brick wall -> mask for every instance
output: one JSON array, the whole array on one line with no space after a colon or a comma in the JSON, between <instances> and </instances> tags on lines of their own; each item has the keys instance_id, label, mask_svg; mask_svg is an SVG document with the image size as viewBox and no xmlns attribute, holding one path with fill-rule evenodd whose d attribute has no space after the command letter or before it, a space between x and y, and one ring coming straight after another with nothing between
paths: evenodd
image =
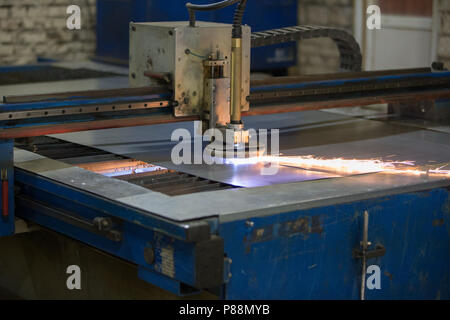
<instances>
[{"instance_id":1,"label":"brick wall","mask_svg":"<svg viewBox=\"0 0 450 320\"><path fill-rule=\"evenodd\" d=\"M299 0L299 23L302 25L310 25L329 26L341 28L353 33L353 0ZM304 40L299 44L298 57L299 65L298 72L303 74L320 73L330 73L338 71L339 67L339 54L333 41L329 39L313 39L309 40Z\"/></svg>"},{"instance_id":2,"label":"brick wall","mask_svg":"<svg viewBox=\"0 0 450 320\"><path fill-rule=\"evenodd\" d=\"M95 0L0 0L0 65L21 64L36 62L37 57L41 56L66 60L82 60L95 53L95 25L96 11ZM69 5L78 5L81 9L81 30L68 30L66 26L67 17L66 10Z\"/></svg>"},{"instance_id":3,"label":"brick wall","mask_svg":"<svg viewBox=\"0 0 450 320\"><path fill-rule=\"evenodd\" d=\"M447 68L450 69L450 0L440 0L440 9L441 25L439 39L439 47L438 52L439 60L445 63Z\"/></svg>"},{"instance_id":4,"label":"brick wall","mask_svg":"<svg viewBox=\"0 0 450 320\"><path fill-rule=\"evenodd\" d=\"M0 65L34 63L38 56L51 57L64 60L83 60L95 53L95 17L96 13L95 0L0 0ZM303 25L307 24L338 27L353 32L353 0L299 0L299 22ZM339 62L339 56L334 44L331 40L325 39L306 40L299 44L299 66L293 73L326 73L338 70ZM450 69L450 0L440 0L441 26L439 41L439 60L444 61ZM79 5L81 9L82 25L82 30L67 30L66 25L66 7L72 4Z\"/></svg>"}]
</instances>

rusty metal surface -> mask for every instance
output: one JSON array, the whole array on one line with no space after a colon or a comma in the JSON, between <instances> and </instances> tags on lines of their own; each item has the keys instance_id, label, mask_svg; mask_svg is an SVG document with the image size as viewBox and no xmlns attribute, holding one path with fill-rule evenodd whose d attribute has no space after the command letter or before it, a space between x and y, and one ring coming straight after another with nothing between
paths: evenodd
<instances>
[{"instance_id":1,"label":"rusty metal surface","mask_svg":"<svg viewBox=\"0 0 450 320\"><path fill-rule=\"evenodd\" d=\"M358 73L334 75L327 75L333 79L354 79L361 76L376 77L395 74L402 75L424 71L424 78L398 80L376 83L362 83L362 84L313 88L254 91L251 95L250 100L252 107L249 111L243 112L242 116L250 116L311 110L369 105L379 103L393 103L442 99L450 98L450 90L444 88L448 82L447 77L426 78L428 69L414 69L401 71L387 71L371 73ZM114 119L108 117L91 118L73 122L61 123L61 119L55 120L58 115L67 115L77 109L72 110L68 109L42 110L36 112L36 117L49 117L55 124L41 124L41 120L29 126L15 127L0 130L0 139L7 139L41 135L123 127L197 120L200 116L182 117L174 117L172 108L162 108L155 113L138 116L131 115L127 117ZM282 88L284 84L295 83L303 78L282 78L261 81L263 82L254 81L251 85L276 84ZM4 113L7 122L15 122L15 116L26 117L34 117L33 112L17 113ZM17 98L31 101L48 97L66 97L67 93L61 94ZM318 81L322 77L310 76L305 81ZM17 91L5 91L11 94L18 94L24 87L18 87ZM131 89L116 89L119 95ZM31 85L25 88L33 93L35 86ZM96 112L97 107L93 106L94 111L87 108L83 112ZM105 107L113 109L115 105ZM130 107L130 105L124 105L125 109ZM168 104L166 99L162 105ZM114 112L122 112L120 108ZM408 86L414 86L414 91ZM115 90L106 92L112 94ZM99 107L98 112L104 112ZM131 105L131 109L135 108Z\"/></svg>"},{"instance_id":2,"label":"rusty metal surface","mask_svg":"<svg viewBox=\"0 0 450 320\"><path fill-rule=\"evenodd\" d=\"M388 103L417 101L446 99L450 98L450 90L436 90L423 92L417 91L408 93L379 95L367 97L333 100L313 101L309 102L277 103L273 102L267 105L263 105L251 108L250 111L243 113L243 116L248 116L272 114L314 110L318 110L349 107Z\"/></svg>"},{"instance_id":3,"label":"rusty metal surface","mask_svg":"<svg viewBox=\"0 0 450 320\"><path fill-rule=\"evenodd\" d=\"M29 137L53 134L74 132L94 130L128 127L151 125L199 120L197 116L193 117L177 118L169 113L165 113L152 116L117 119L102 120L74 123L51 125L43 125L31 127L25 127L6 129L0 131L0 139L5 139Z\"/></svg>"},{"instance_id":4,"label":"rusty metal surface","mask_svg":"<svg viewBox=\"0 0 450 320\"><path fill-rule=\"evenodd\" d=\"M166 111L163 113L152 116L118 119L101 120L85 122L63 124L51 125L44 125L6 129L0 131L0 139L5 139L64 133L83 131L138 126L142 126L156 124L163 124L179 122L185 122L199 120L200 116L195 116L178 118ZM441 90L440 91L424 92L415 92L407 94L379 96L375 97L346 99L342 100L309 102L286 104L278 104L274 103L269 105L254 107L249 112L243 112L242 116L250 116L274 114L298 112L299 111L318 110L332 108L342 108L346 107L370 105L380 103L402 102L450 98L450 90Z\"/></svg>"},{"instance_id":5,"label":"rusty metal surface","mask_svg":"<svg viewBox=\"0 0 450 320\"><path fill-rule=\"evenodd\" d=\"M354 79L370 77L383 76L395 74L397 75L412 74L427 73L431 72L431 68L419 68L415 69L400 69L396 70L374 71L353 72L339 73L324 74L308 75L294 76L278 77L272 77L265 79L252 79L251 86L255 87L256 86L288 84L310 82L337 80Z\"/></svg>"}]
</instances>

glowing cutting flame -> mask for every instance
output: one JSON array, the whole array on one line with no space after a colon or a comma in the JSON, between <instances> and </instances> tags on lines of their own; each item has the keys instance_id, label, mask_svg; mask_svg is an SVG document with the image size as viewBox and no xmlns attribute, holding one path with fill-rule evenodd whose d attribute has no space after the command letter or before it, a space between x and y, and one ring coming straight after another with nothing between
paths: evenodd
<instances>
[{"instance_id":1,"label":"glowing cutting flame","mask_svg":"<svg viewBox=\"0 0 450 320\"><path fill-rule=\"evenodd\" d=\"M235 165L266 163L274 163L279 165L299 168L303 169L338 173L339 174L356 174L375 173L379 172L397 174L420 175L428 175L450 177L450 170L443 170L444 166L437 168L424 169L417 167L414 161L383 161L379 159L353 159L335 158L329 159L323 158L319 158L312 156L258 156L260 157L242 158L226 159L224 163Z\"/></svg>"}]
</instances>

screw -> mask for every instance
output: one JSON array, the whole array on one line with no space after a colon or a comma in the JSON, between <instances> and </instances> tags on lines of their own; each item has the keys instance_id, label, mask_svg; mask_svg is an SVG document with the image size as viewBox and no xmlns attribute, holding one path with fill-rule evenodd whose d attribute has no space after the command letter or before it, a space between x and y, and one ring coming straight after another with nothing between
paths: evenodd
<instances>
[{"instance_id":1,"label":"screw","mask_svg":"<svg viewBox=\"0 0 450 320\"><path fill-rule=\"evenodd\" d=\"M254 226L254 222L249 220L247 221L246 222L246 226L250 228Z\"/></svg>"},{"instance_id":2,"label":"screw","mask_svg":"<svg viewBox=\"0 0 450 320\"><path fill-rule=\"evenodd\" d=\"M94 225L96 226L99 231L106 231L110 230L112 226L112 222L109 218L101 217L95 217L93 221Z\"/></svg>"}]
</instances>

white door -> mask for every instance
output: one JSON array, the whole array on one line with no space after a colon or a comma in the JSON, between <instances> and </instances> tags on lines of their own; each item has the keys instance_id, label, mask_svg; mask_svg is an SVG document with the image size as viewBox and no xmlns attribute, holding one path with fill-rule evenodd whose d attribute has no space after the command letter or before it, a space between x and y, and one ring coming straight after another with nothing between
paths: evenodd
<instances>
[{"instance_id":1,"label":"white door","mask_svg":"<svg viewBox=\"0 0 450 320\"><path fill-rule=\"evenodd\" d=\"M364 9L371 4L377 4L381 10L381 30L370 30L366 27L366 23L365 19L359 19L364 23L363 28L363 36L364 66L366 70L377 70L430 67L432 62L436 60L436 48L437 40L436 19L438 19L438 14L434 15L437 10L433 7L438 5L437 1L425 0L387 0L365 1L358 0L367 5L360 9Z\"/></svg>"}]
</instances>

